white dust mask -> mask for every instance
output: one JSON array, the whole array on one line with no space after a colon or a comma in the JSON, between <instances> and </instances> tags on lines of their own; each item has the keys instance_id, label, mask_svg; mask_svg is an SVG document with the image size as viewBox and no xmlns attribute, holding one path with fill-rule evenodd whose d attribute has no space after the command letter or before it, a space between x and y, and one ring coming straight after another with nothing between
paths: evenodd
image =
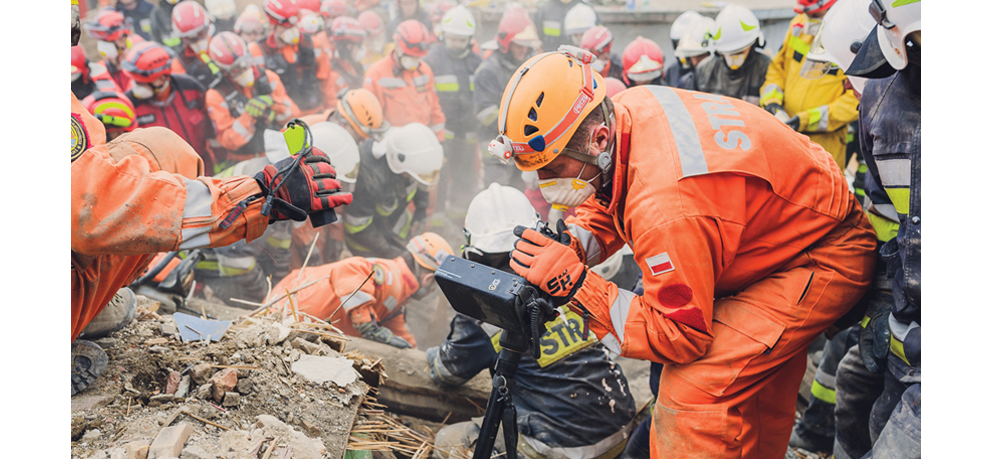
<instances>
[{"instance_id":1,"label":"white dust mask","mask_svg":"<svg viewBox=\"0 0 992 459\"><path fill-rule=\"evenodd\" d=\"M367 55L367 51L364 46L360 46L354 50L353 49L352 56L352 60L355 62L360 62L365 59Z\"/></svg>"},{"instance_id":2,"label":"white dust mask","mask_svg":"<svg viewBox=\"0 0 992 459\"><path fill-rule=\"evenodd\" d=\"M603 70L605 69L606 61L602 59L597 59L591 63L591 67L598 73L602 74Z\"/></svg>"},{"instance_id":3,"label":"white dust mask","mask_svg":"<svg viewBox=\"0 0 992 459\"><path fill-rule=\"evenodd\" d=\"M408 56L402 56L400 59L400 63L403 68L409 71L413 71L417 69L419 65L419 59L414 57Z\"/></svg>"},{"instance_id":4,"label":"white dust mask","mask_svg":"<svg viewBox=\"0 0 992 459\"><path fill-rule=\"evenodd\" d=\"M725 54L724 58L727 64L732 70L736 70L740 68L744 63L749 54L749 49L739 53L733 54Z\"/></svg>"},{"instance_id":5,"label":"white dust mask","mask_svg":"<svg viewBox=\"0 0 992 459\"><path fill-rule=\"evenodd\" d=\"M234 78L235 83L242 87L251 87L255 80L253 71L250 67Z\"/></svg>"},{"instance_id":6,"label":"white dust mask","mask_svg":"<svg viewBox=\"0 0 992 459\"><path fill-rule=\"evenodd\" d=\"M148 99L154 96L155 92L153 88L149 85L135 82L132 86L131 91L135 98L142 99Z\"/></svg>"},{"instance_id":7,"label":"white dust mask","mask_svg":"<svg viewBox=\"0 0 992 459\"><path fill-rule=\"evenodd\" d=\"M595 188L590 186L590 182L599 176L602 172L588 180L582 180L580 177L586 165L584 163L578 177L570 179L562 178L557 178L542 180L538 180L538 186L545 199L557 210L566 211L570 208L578 206L595 193Z\"/></svg>"},{"instance_id":8,"label":"white dust mask","mask_svg":"<svg viewBox=\"0 0 992 459\"><path fill-rule=\"evenodd\" d=\"M97 49L100 55L104 58L110 60L115 60L118 56L119 53L116 45L114 42L102 41L97 41Z\"/></svg>"},{"instance_id":9,"label":"white dust mask","mask_svg":"<svg viewBox=\"0 0 992 459\"><path fill-rule=\"evenodd\" d=\"M287 29L280 34L280 38L284 43L291 44L298 44L300 37L300 32L298 28L294 27Z\"/></svg>"}]
</instances>

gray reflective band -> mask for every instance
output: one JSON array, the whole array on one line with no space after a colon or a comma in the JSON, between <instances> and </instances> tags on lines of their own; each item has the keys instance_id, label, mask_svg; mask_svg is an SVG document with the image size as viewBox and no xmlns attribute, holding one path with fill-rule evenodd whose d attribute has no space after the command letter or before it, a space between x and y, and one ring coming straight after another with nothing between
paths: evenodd
<instances>
[{"instance_id":1,"label":"gray reflective band","mask_svg":"<svg viewBox=\"0 0 992 459\"><path fill-rule=\"evenodd\" d=\"M682 169L682 176L687 177L705 174L709 172L695 125L685 105L675 92L666 87L654 86L647 86L661 105L668 120L678 152Z\"/></svg>"}]
</instances>

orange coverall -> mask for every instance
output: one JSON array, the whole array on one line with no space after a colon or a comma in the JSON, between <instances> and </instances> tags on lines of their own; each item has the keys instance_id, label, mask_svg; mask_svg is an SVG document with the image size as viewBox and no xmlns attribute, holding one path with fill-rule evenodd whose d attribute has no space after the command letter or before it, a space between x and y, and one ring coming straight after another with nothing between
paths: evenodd
<instances>
[{"instance_id":1,"label":"orange coverall","mask_svg":"<svg viewBox=\"0 0 992 459\"><path fill-rule=\"evenodd\" d=\"M241 239L252 240L262 235L268 224L268 218L259 214L263 199L254 200L242 210L238 205L247 198L260 195L261 191L254 178L245 176L220 179L202 177L204 164L196 152L175 133L162 127L138 129L106 144L103 126L72 96L71 104L73 143L71 170L71 318L71 340L75 338L112 298L116 291L138 277L157 252L230 245ZM221 229L224 220L231 224Z\"/></svg>"},{"instance_id":2,"label":"orange coverall","mask_svg":"<svg viewBox=\"0 0 992 459\"><path fill-rule=\"evenodd\" d=\"M293 271L273 288L273 295L281 294L315 280L319 282L298 292L295 301L300 311L332 322L347 335L361 337L356 325L376 320L379 324L416 347L416 340L406 327L403 311L407 299L419 289L419 283L401 256L392 260L374 258L352 257L337 262L304 269L303 275L299 276L299 269ZM273 307L282 307L284 300ZM343 300L349 301L339 308Z\"/></svg>"},{"instance_id":3,"label":"orange coverall","mask_svg":"<svg viewBox=\"0 0 992 459\"><path fill-rule=\"evenodd\" d=\"M331 68L330 57L327 52L328 43L320 43L320 39L312 40L316 64L316 72L315 76L318 81L323 97L322 105L306 111L300 111L301 116L322 112L325 108L336 107L337 96L334 84L330 77ZM285 45L278 48L285 60L290 64L295 64L298 58L299 44L295 45ZM255 58L256 65L265 68L265 61L264 52L257 42L250 42L249 51ZM271 44L277 43L270 32L267 38Z\"/></svg>"},{"instance_id":4,"label":"orange coverall","mask_svg":"<svg viewBox=\"0 0 992 459\"><path fill-rule=\"evenodd\" d=\"M652 458L765 458L784 457L793 423L796 397L805 368L806 350L812 340L854 306L866 290L874 271L875 235L831 154L756 106L733 98L655 86L632 88L616 96L616 145L611 202L588 199L567 222L583 249L586 265L596 265L628 242L644 275L642 297L621 289L590 271L573 300L591 311L590 326L603 343L628 357L664 363L652 425Z\"/></svg>"},{"instance_id":5,"label":"orange coverall","mask_svg":"<svg viewBox=\"0 0 992 459\"><path fill-rule=\"evenodd\" d=\"M234 153L250 142L255 135L263 135L256 131L256 119L245 110L237 117L232 116L231 108L223 95L216 89L208 89L205 98L208 114L213 123L219 144L228 151L230 163L252 158ZM284 123L299 115L300 111L296 105L288 96L278 76L270 70L265 71L272 90L270 96L275 100L271 108L276 114L276 121ZM248 99L255 97L252 88L240 88L243 95ZM264 150L260 150L249 154L261 155Z\"/></svg>"},{"instance_id":6,"label":"orange coverall","mask_svg":"<svg viewBox=\"0 0 992 459\"><path fill-rule=\"evenodd\" d=\"M421 123L431 128L437 135L440 142L444 142L445 117L441 109L435 88L434 75L428 64L421 60L416 71L407 71L398 65L391 54L376 62L366 70L364 88L372 92L382 105L384 118L393 126L401 127L411 123Z\"/></svg>"}]
</instances>

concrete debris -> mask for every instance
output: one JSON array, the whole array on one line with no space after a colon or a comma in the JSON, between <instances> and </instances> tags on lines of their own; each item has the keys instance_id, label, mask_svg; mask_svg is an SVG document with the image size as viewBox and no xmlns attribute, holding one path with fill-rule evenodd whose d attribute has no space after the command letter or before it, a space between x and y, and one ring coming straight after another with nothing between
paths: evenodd
<instances>
[{"instance_id":1,"label":"concrete debris","mask_svg":"<svg viewBox=\"0 0 992 459\"><path fill-rule=\"evenodd\" d=\"M98 429L94 429L86 432L82 437L82 441L93 441L98 439L102 436L102 432Z\"/></svg>"},{"instance_id":2,"label":"concrete debris","mask_svg":"<svg viewBox=\"0 0 992 459\"><path fill-rule=\"evenodd\" d=\"M200 400L206 400L210 398L212 393L212 389L213 385L208 383L206 383L199 386L198 387L195 394L195 397Z\"/></svg>"},{"instance_id":3,"label":"concrete debris","mask_svg":"<svg viewBox=\"0 0 992 459\"><path fill-rule=\"evenodd\" d=\"M288 444L287 446L292 449L292 457L295 459L321 459L323 455L317 445L304 434L287 425L271 415L260 415L256 424L263 431L265 435L277 438L283 438L283 443ZM274 453L279 453L280 449L278 445Z\"/></svg>"},{"instance_id":4,"label":"concrete debris","mask_svg":"<svg viewBox=\"0 0 992 459\"><path fill-rule=\"evenodd\" d=\"M170 349L166 347L158 345L157 345L149 347L149 352L154 353L165 353L169 352Z\"/></svg>"},{"instance_id":5,"label":"concrete debris","mask_svg":"<svg viewBox=\"0 0 992 459\"><path fill-rule=\"evenodd\" d=\"M191 368L189 373L192 378L192 381L198 385L202 385L208 381L212 373L212 366L207 363L200 363L195 365Z\"/></svg>"},{"instance_id":6,"label":"concrete debris","mask_svg":"<svg viewBox=\"0 0 992 459\"><path fill-rule=\"evenodd\" d=\"M173 402L176 397L172 394L160 394L149 397L148 407L154 407Z\"/></svg>"},{"instance_id":7,"label":"concrete debris","mask_svg":"<svg viewBox=\"0 0 992 459\"><path fill-rule=\"evenodd\" d=\"M342 356L323 356L301 355L299 359L292 364L292 371L312 382L320 384L330 381L337 387L345 387L358 379L358 374L353 367L352 361L346 357Z\"/></svg>"},{"instance_id":8,"label":"concrete debris","mask_svg":"<svg viewBox=\"0 0 992 459\"><path fill-rule=\"evenodd\" d=\"M191 383L191 376L187 375L183 376L178 386L175 394L176 398L184 398L188 395Z\"/></svg>"},{"instance_id":9,"label":"concrete debris","mask_svg":"<svg viewBox=\"0 0 992 459\"><path fill-rule=\"evenodd\" d=\"M170 457L178 457L182 451L183 447L193 431L189 424L185 423L180 424L162 429L149 448L148 459L160 459Z\"/></svg>"},{"instance_id":10,"label":"concrete debris","mask_svg":"<svg viewBox=\"0 0 992 459\"><path fill-rule=\"evenodd\" d=\"M291 344L294 348L298 349L307 354L314 355L322 355L323 353L319 345L311 342L307 341L300 337L298 337L291 342Z\"/></svg>"},{"instance_id":11,"label":"concrete debris","mask_svg":"<svg viewBox=\"0 0 992 459\"><path fill-rule=\"evenodd\" d=\"M275 322L267 328L268 342L269 345L279 345L289 337L291 330L289 327L278 322Z\"/></svg>"},{"instance_id":12,"label":"concrete debris","mask_svg":"<svg viewBox=\"0 0 992 459\"><path fill-rule=\"evenodd\" d=\"M148 440L140 440L131 442L125 445L125 457L128 459L147 459L150 443Z\"/></svg>"},{"instance_id":13,"label":"concrete debris","mask_svg":"<svg viewBox=\"0 0 992 459\"><path fill-rule=\"evenodd\" d=\"M239 405L241 398L240 394L236 392L227 392L224 396L222 406L225 407L236 407Z\"/></svg>"},{"instance_id":14,"label":"concrete debris","mask_svg":"<svg viewBox=\"0 0 992 459\"><path fill-rule=\"evenodd\" d=\"M166 387L165 393L174 395L177 391L182 378L181 373L171 370L167 378Z\"/></svg>"},{"instance_id":15,"label":"concrete debris","mask_svg":"<svg viewBox=\"0 0 992 459\"><path fill-rule=\"evenodd\" d=\"M210 378L210 382L213 386L212 391L212 395L215 402L220 403L227 392L233 391L237 384L238 378L236 369L230 368L226 368L216 373Z\"/></svg>"}]
</instances>

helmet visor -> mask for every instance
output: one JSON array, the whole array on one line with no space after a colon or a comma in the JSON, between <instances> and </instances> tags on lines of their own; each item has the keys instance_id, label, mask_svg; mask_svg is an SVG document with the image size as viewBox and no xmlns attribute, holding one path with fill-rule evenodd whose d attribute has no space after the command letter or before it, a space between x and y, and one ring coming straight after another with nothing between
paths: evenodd
<instances>
[{"instance_id":1,"label":"helmet visor","mask_svg":"<svg viewBox=\"0 0 992 459\"><path fill-rule=\"evenodd\" d=\"M799 72L801 77L809 79L818 79L839 68L835 63L824 60L819 60L809 59L808 56Z\"/></svg>"}]
</instances>

